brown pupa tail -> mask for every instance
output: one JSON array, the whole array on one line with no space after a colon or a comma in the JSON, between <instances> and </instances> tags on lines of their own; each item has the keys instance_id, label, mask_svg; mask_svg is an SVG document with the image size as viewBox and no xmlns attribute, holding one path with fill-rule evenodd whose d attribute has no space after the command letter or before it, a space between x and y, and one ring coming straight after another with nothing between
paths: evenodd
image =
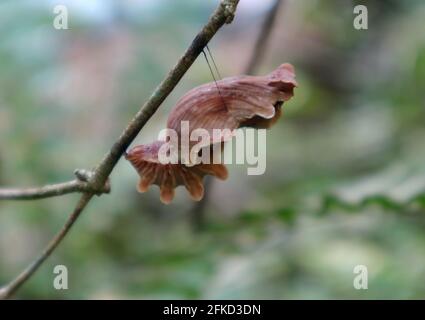
<instances>
[{"instance_id":1,"label":"brown pupa tail","mask_svg":"<svg viewBox=\"0 0 425 320\"><path fill-rule=\"evenodd\" d=\"M269 86L277 88L283 95L283 101L286 101L293 97L294 93L294 88L298 86L297 82L295 79L295 71L293 66L288 63L283 63L279 67L269 74L267 75L268 81Z\"/></svg>"},{"instance_id":2,"label":"brown pupa tail","mask_svg":"<svg viewBox=\"0 0 425 320\"><path fill-rule=\"evenodd\" d=\"M157 156L159 148L163 142L158 141L148 145L139 145L130 150L126 155L126 159L130 161L137 171L140 177L140 180L137 188L139 192L146 192L152 184L158 185L160 189L160 199L163 203L168 204L173 200L176 186L184 185L188 191L193 200L198 201L202 199L204 194L204 189L202 180L205 175L211 175L223 180L227 179L228 173L226 167L221 164L201 164L188 167L183 164L161 164L158 160Z\"/></svg>"},{"instance_id":3,"label":"brown pupa tail","mask_svg":"<svg viewBox=\"0 0 425 320\"><path fill-rule=\"evenodd\" d=\"M259 114L240 123L240 127L250 127L260 129L267 129L274 125L281 116L282 112L281 108L284 103L293 97L294 93L294 88L298 85L295 79L295 71L293 66L288 63L282 64L272 72L263 77L258 77L262 83L265 78L266 87L265 92L269 92L269 96L275 99L273 103L274 110L274 114L271 118L258 115ZM272 92L270 92L270 88L273 88Z\"/></svg>"}]
</instances>

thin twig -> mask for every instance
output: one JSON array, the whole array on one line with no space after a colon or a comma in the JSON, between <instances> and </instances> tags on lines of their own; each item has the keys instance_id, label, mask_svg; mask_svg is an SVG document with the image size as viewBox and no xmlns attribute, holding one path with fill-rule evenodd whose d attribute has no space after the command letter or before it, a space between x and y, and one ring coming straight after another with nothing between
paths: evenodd
<instances>
[{"instance_id":1,"label":"thin twig","mask_svg":"<svg viewBox=\"0 0 425 320\"><path fill-rule=\"evenodd\" d=\"M267 41L270 37L280 6L283 4L284 0L275 0L272 6L267 13L262 26L260 32L257 37L252 54L248 63L246 67L245 74L254 74L256 70L259 65L260 61L262 61L266 48Z\"/></svg>"},{"instance_id":2,"label":"thin twig","mask_svg":"<svg viewBox=\"0 0 425 320\"><path fill-rule=\"evenodd\" d=\"M74 210L62 228L51 240L40 255L22 272L5 287L0 289L0 299L6 299L10 297L26 282L52 253L66 235L70 229L94 195L93 193L85 193L80 199L76 206Z\"/></svg>"},{"instance_id":3,"label":"thin twig","mask_svg":"<svg viewBox=\"0 0 425 320\"><path fill-rule=\"evenodd\" d=\"M275 1L268 11L256 40L253 51L245 70L244 74L254 74L255 71L263 57L267 42L270 36L278 11L284 0L275 0ZM205 211L210 198L210 191L215 183L212 176L206 176L204 180L204 197L198 202L194 204L189 213L190 220L195 231L198 231L202 229L204 222Z\"/></svg>"},{"instance_id":4,"label":"thin twig","mask_svg":"<svg viewBox=\"0 0 425 320\"><path fill-rule=\"evenodd\" d=\"M15 188L4 188L0 189L0 200L33 200L45 198L58 196L70 193L79 192L85 191L87 184L78 180L79 179L75 179L70 181L62 183L55 184L39 187L19 189Z\"/></svg>"},{"instance_id":5,"label":"thin twig","mask_svg":"<svg viewBox=\"0 0 425 320\"><path fill-rule=\"evenodd\" d=\"M0 200L34 200L59 196L70 193L82 192L92 192L97 194L110 192L110 186L107 182L101 189L97 190L92 189L91 185L87 182L92 173L85 170L76 170L75 173L77 179L61 183L48 185L40 187L24 188L0 188Z\"/></svg>"},{"instance_id":6,"label":"thin twig","mask_svg":"<svg viewBox=\"0 0 425 320\"><path fill-rule=\"evenodd\" d=\"M105 184L110 174L121 157L130 144L165 99L171 92L181 79L216 32L226 23L230 23L233 19L239 0L222 0L217 8L209 19L207 23L197 35L185 53L179 60L175 66L156 89L148 100L141 109L129 123L126 128L107 154L96 168L93 175L87 182L93 190L100 190ZM82 195L76 207L66 222L64 226L43 251L38 258L33 261L26 269L6 286L0 289L0 298L4 299L8 298L33 275L42 264L52 253L61 241L67 234L86 206L93 197L93 193L89 192Z\"/></svg>"}]
</instances>

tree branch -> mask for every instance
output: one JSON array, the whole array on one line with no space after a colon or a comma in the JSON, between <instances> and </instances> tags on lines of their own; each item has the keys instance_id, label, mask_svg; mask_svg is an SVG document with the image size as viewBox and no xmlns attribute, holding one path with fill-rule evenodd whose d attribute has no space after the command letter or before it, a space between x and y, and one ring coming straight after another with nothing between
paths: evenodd
<instances>
[{"instance_id":1,"label":"tree branch","mask_svg":"<svg viewBox=\"0 0 425 320\"><path fill-rule=\"evenodd\" d=\"M51 240L40 255L23 271L14 279L6 286L0 289L0 300L9 298L32 276L43 263L52 253L66 235L80 215L91 199L94 194L92 193L85 193L81 197L74 210L62 228Z\"/></svg>"},{"instance_id":2,"label":"tree branch","mask_svg":"<svg viewBox=\"0 0 425 320\"><path fill-rule=\"evenodd\" d=\"M260 62L263 58L266 47L267 42L270 37L271 32L273 28L280 6L283 4L284 0L275 0L272 6L267 13L262 26L260 32L257 37L256 43L255 43L253 52L249 61L246 67L245 74L254 74Z\"/></svg>"},{"instance_id":3,"label":"tree branch","mask_svg":"<svg viewBox=\"0 0 425 320\"><path fill-rule=\"evenodd\" d=\"M93 173L89 171L78 169L74 173L77 177L76 179L61 183L48 185L40 187L26 188L0 188L0 200L34 200L64 195L64 194L80 192L80 193L89 192L97 194L106 193L110 193L110 185L108 181L101 189L97 190L93 189L87 181L89 180Z\"/></svg>"},{"instance_id":4,"label":"tree branch","mask_svg":"<svg viewBox=\"0 0 425 320\"><path fill-rule=\"evenodd\" d=\"M127 126L118 139L94 171L93 175L89 178L87 182L92 190L98 190L102 189L115 166L125 151L140 131L165 99L171 92L205 47L217 31L226 23L231 23L239 0L222 0L217 8L211 16L208 22L196 36L187 50L174 67L156 89L148 100ZM0 298L7 299L33 275L47 258L48 258L67 234L84 209L93 197L94 192L87 192L82 195L77 205L63 227L51 241L39 256L20 274L6 286L0 289Z\"/></svg>"},{"instance_id":5,"label":"tree branch","mask_svg":"<svg viewBox=\"0 0 425 320\"><path fill-rule=\"evenodd\" d=\"M97 187L103 185L114 167L122 155L143 127L165 99L175 87L220 27L227 23L231 23L239 0L223 0L210 18L208 22L197 35L185 53L179 60L175 66L161 83L154 91L149 99L131 121L119 138L95 170L95 174L92 181L93 185Z\"/></svg>"}]
</instances>

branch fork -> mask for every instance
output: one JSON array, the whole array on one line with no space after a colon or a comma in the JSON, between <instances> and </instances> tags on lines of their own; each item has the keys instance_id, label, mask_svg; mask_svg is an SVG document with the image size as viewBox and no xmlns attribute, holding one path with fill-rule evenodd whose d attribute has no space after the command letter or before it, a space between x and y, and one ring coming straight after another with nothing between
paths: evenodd
<instances>
[{"instance_id":1,"label":"branch fork","mask_svg":"<svg viewBox=\"0 0 425 320\"><path fill-rule=\"evenodd\" d=\"M99 196L104 193L109 194L111 190L111 187L109 178L107 178L106 182L99 188L93 179L94 179L95 175L95 171L92 171L84 169L75 169L74 174L79 182L80 182L81 187L84 192L91 192Z\"/></svg>"}]
</instances>

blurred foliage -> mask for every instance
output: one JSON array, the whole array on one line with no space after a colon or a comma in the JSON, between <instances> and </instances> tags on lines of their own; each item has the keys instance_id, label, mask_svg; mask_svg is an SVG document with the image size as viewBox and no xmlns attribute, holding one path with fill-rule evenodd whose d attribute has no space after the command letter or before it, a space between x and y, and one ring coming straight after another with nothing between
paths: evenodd
<instances>
[{"instance_id":1,"label":"blurred foliage","mask_svg":"<svg viewBox=\"0 0 425 320\"><path fill-rule=\"evenodd\" d=\"M134 189L138 177L128 164L121 160L112 175L112 194L94 200L68 237L51 258L17 295L22 298L408 298L425 298L425 143L425 35L423 23L425 8L423 1L368 1L369 30L360 32L353 28L353 5L361 1L288 0L279 14L260 72L267 73L281 63L290 62L295 66L300 85L294 98L284 108L285 115L267 136L267 172L261 176L246 176L246 166L231 166L228 182L215 182L201 230L194 231L190 214L191 203L184 190L178 190L175 202L169 206L160 205L157 188L141 195ZM68 180L75 168L88 168L96 164L132 116L181 54L214 7L216 1L90 1L65 1L70 11L70 30L58 31L52 27L54 1L7 1L0 5L0 186L26 186ZM34 257L62 224L78 198L74 195L31 202L0 202L0 284L9 281ZM240 74L247 62L269 1L241 0L239 11L233 24L222 29L210 45L223 77ZM179 97L192 87L212 80L207 66L201 56L137 139L137 143L153 140L164 125L167 113ZM69 269L69 291L53 290L53 266L64 263ZM369 273L369 290L353 289L353 267L360 264L367 265Z\"/></svg>"}]
</instances>

